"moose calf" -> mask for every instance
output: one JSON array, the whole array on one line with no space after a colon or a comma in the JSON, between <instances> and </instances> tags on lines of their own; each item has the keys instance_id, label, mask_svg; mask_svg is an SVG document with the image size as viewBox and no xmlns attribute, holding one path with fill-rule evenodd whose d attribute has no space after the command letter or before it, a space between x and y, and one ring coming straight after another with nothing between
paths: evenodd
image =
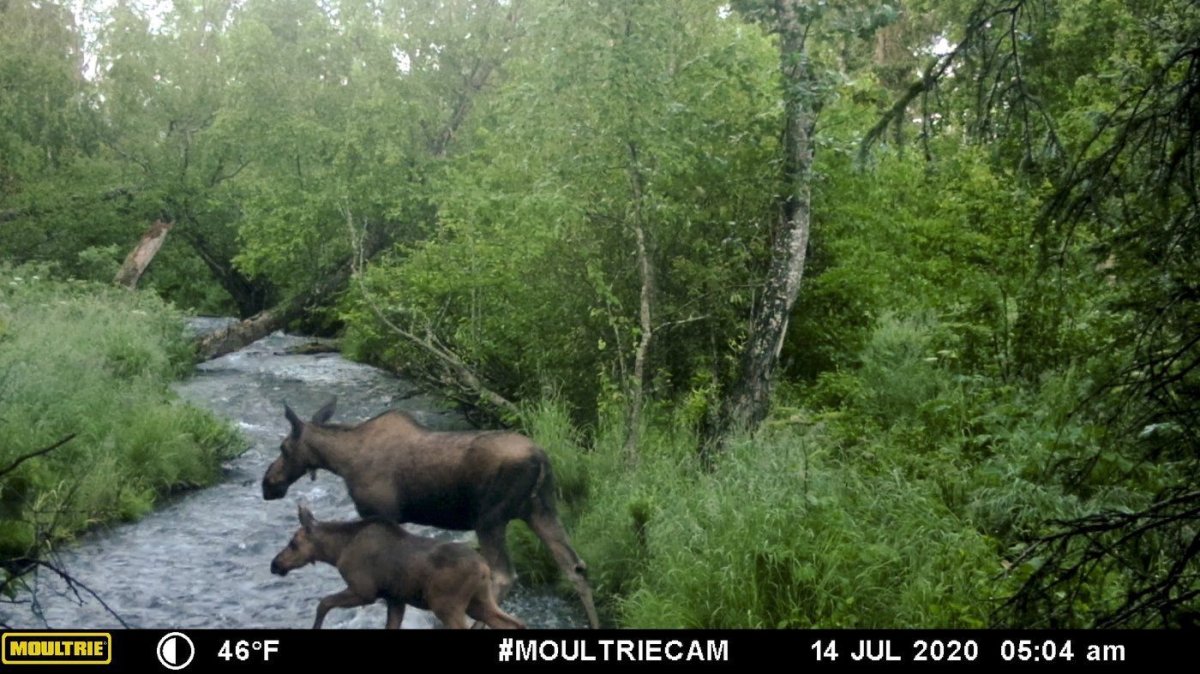
<instances>
[{"instance_id":1,"label":"moose calf","mask_svg":"<svg viewBox=\"0 0 1200 674\"><path fill-rule=\"evenodd\" d=\"M387 629L399 629L407 604L432 611L448 628L467 628L467 615L493 628L525 628L524 623L499 608L492 593L491 571L482 556L464 544L440 541L411 534L395 523L379 520L344 522L317 522L309 509L302 504L299 508L300 527L286 547L272 560L271 571L279 576L309 563L324 562L336 566L348 586L346 590L324 597L319 603L313 629L319 629L330 608L363 606L384 598L388 606Z\"/></svg>"}]
</instances>

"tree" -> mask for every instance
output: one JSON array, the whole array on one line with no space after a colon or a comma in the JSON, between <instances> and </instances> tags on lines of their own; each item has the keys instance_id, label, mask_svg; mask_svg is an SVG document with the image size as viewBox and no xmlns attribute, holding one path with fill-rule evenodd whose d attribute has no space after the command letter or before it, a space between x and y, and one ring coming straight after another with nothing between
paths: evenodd
<instances>
[{"instance_id":1,"label":"tree","mask_svg":"<svg viewBox=\"0 0 1200 674\"><path fill-rule=\"evenodd\" d=\"M813 17L806 3L795 0L779 0L774 5L771 29L779 36L780 70L782 74L785 112L783 136L779 223L774 234L769 265L761 297L755 306L750 322L749 336L742 351L739 375L724 397L717 434L722 437L732 429L753 429L766 417L772 380L793 304L799 291L808 246L811 212L812 135L820 105L818 81L810 61L806 42Z\"/></svg>"},{"instance_id":2,"label":"tree","mask_svg":"<svg viewBox=\"0 0 1200 674\"><path fill-rule=\"evenodd\" d=\"M718 416L708 432L707 446L724 442L731 430L754 430L768 415L772 385L793 306L800 290L808 250L812 213L812 167L817 117L830 91L829 72L815 61L810 40L815 38L821 19L834 18L824 29L835 35L868 36L891 16L872 5L844 5L834 9L820 3L797 0L776 0L772 3L750 2L735 5L777 37L784 112L777 196L778 217L772 233L769 261L762 284L762 290L750 316L748 336L742 348L737 376L726 390Z\"/></svg>"},{"instance_id":3,"label":"tree","mask_svg":"<svg viewBox=\"0 0 1200 674\"><path fill-rule=\"evenodd\" d=\"M1200 14L1193 3L1093 3L974 0L939 8L953 47L935 59L866 137L864 150L921 95L936 89L945 94L947 127L990 149L995 162L1027 185L1045 185L1050 197L1026 233L1032 272L1015 303L1010 340L1026 383L1056 371L1085 371L1089 385L1071 415L1094 425L1099 440L1084 451L1057 455L1052 475L1067 493L1087 504L1086 514L1053 523L1049 532L1030 541L1019 561L1037 560L1010 601L1006 618L1024 625L1175 626L1194 623L1198 596L1200 498L1195 478L1200 449L1195 419L1200 411L1200 351L1196 248L1200 240L1197 182L1192 167L1200 157L1198 105L1200 98ZM1139 497L1113 505L1099 497L1116 484Z\"/></svg>"},{"instance_id":4,"label":"tree","mask_svg":"<svg viewBox=\"0 0 1200 674\"><path fill-rule=\"evenodd\" d=\"M126 195L105 189L101 174L112 167L99 160L101 131L94 88L83 77L83 37L69 8L56 2L0 2L0 83L0 187L0 248L8 258L61 261L74 269L79 251L107 242L118 225L95 212L121 204ZM81 211L88 214L86 224L80 222Z\"/></svg>"},{"instance_id":5,"label":"tree","mask_svg":"<svg viewBox=\"0 0 1200 674\"><path fill-rule=\"evenodd\" d=\"M667 4L636 2L616 8L600 5L524 4L528 17L496 87L480 98L460 136L462 150L430 184L437 201L437 231L429 240L399 247L365 275L373 293L399 317L435 334L509 398L539 396L545 386L555 387L584 419L612 412L626 421L630 450L636 446L636 420L651 402L704 386L726 363L725 345L742 330L749 262L766 246L762 222L771 198L761 190L777 140L773 134L777 117L770 46L761 33L720 12L720 3ZM437 367L427 357L389 342L373 316L355 307L350 314L351 342L415 369Z\"/></svg>"},{"instance_id":6,"label":"tree","mask_svg":"<svg viewBox=\"0 0 1200 674\"><path fill-rule=\"evenodd\" d=\"M239 143L222 132L231 108L230 81L236 63L231 63L225 27L236 19L234 3L177 4L160 18L161 25L152 27L150 17L125 4L114 7L102 31L96 78L109 118L106 145L122 165L121 179L131 186L136 212L147 221L161 219L177 224L174 238L187 244L190 254L185 263L168 243L163 256L176 253L175 264L156 264L146 279L165 286L164 292L181 291L193 278L181 282L179 267L200 265L227 294L241 316L249 316L271 303L274 292L269 284L249 277L233 262L238 250L237 227L243 196L235 181L254 160L245 143Z\"/></svg>"},{"instance_id":7,"label":"tree","mask_svg":"<svg viewBox=\"0 0 1200 674\"><path fill-rule=\"evenodd\" d=\"M1060 621L1082 618L1099 626L1194 625L1200 596L1200 486L1196 480L1200 454L1200 288L1200 269L1195 252L1200 246L1200 191L1195 172L1200 154L1200 15L1192 2L1162 5L1158 21L1142 21L1135 8L1121 8L1107 17L1133 56L1113 64L1122 69L1115 94L1087 127L1063 130L1072 155L1055 177L1056 190L1035 233L1045 257L1048 276L1077 273L1069 261L1081 247L1092 280L1112 289L1099 306L1116 318L1104 358L1097 360L1095 384L1079 411L1116 430L1112 445L1099 451L1123 456L1134 466L1145 462L1163 469L1163 477L1144 484L1154 499L1132 512L1100 511L1061 524L1056 532L1034 543L1028 553L1045 555L1045 562L1027 581L1012 603L1021 616L1042 613ZM1102 582L1103 574L1119 574L1121 595L1088 607L1057 607L1053 597L1059 590L1077 594L1083 585ZM1083 486L1097 481L1097 454L1067 463L1072 482Z\"/></svg>"}]
</instances>

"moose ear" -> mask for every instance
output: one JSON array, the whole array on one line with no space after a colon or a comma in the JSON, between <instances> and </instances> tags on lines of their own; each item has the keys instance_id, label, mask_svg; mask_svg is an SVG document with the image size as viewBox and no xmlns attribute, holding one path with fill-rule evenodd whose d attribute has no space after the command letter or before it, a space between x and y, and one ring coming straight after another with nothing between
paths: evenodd
<instances>
[{"instance_id":1,"label":"moose ear","mask_svg":"<svg viewBox=\"0 0 1200 674\"><path fill-rule=\"evenodd\" d=\"M320 425L324 424L330 420L335 412L337 400L336 395L333 398L315 413L312 419L312 423Z\"/></svg>"},{"instance_id":2,"label":"moose ear","mask_svg":"<svg viewBox=\"0 0 1200 674\"><path fill-rule=\"evenodd\" d=\"M304 423L289 406L285 402L285 416L292 426L291 435L294 438L299 438L303 429Z\"/></svg>"},{"instance_id":3,"label":"moose ear","mask_svg":"<svg viewBox=\"0 0 1200 674\"><path fill-rule=\"evenodd\" d=\"M305 504L301 503L298 507L298 514L300 523L306 532L311 532L312 529L315 523L315 519L310 509Z\"/></svg>"}]
</instances>

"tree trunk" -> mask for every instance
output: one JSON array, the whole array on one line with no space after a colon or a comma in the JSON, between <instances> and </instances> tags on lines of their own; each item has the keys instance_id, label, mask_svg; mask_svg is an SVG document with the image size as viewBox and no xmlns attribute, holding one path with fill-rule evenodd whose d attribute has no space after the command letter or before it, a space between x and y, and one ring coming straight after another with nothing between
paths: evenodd
<instances>
[{"instance_id":1,"label":"tree trunk","mask_svg":"<svg viewBox=\"0 0 1200 674\"><path fill-rule=\"evenodd\" d=\"M229 253L223 254L197 231L199 227L194 219L189 219L189 225L180 230L180 234L188 243L209 269L213 277L226 292L238 307L239 317L246 318L254 316L267 310L265 305L270 294L269 288L246 277L233 264Z\"/></svg>"},{"instance_id":2,"label":"tree trunk","mask_svg":"<svg viewBox=\"0 0 1200 674\"><path fill-rule=\"evenodd\" d=\"M761 297L752 314L749 336L741 354L739 377L726 393L714 433L709 439L719 444L734 430L754 430L767 416L772 380L788 324L789 315L797 297L803 273L810 230L812 134L817 108L815 77L805 49L807 26L801 23L798 9L802 3L798 0L776 0L781 70L784 79L785 105L784 156L779 224L772 244L771 261Z\"/></svg>"},{"instance_id":3,"label":"tree trunk","mask_svg":"<svg viewBox=\"0 0 1200 674\"><path fill-rule=\"evenodd\" d=\"M644 183L639 163L637 145L631 141L628 145L630 160L630 178L634 201L633 223L636 243L636 253L641 286L639 318L641 335L635 356L629 418L624 451L631 456L635 456L644 403L646 380L646 364L653 335L652 312L654 277L648 247L646 231L643 215Z\"/></svg>"},{"instance_id":4,"label":"tree trunk","mask_svg":"<svg viewBox=\"0 0 1200 674\"><path fill-rule=\"evenodd\" d=\"M122 266L114 278L114 283L124 286L131 290L136 288L138 282L163 244L174 223L157 219L141 238L138 244L127 256Z\"/></svg>"}]
</instances>

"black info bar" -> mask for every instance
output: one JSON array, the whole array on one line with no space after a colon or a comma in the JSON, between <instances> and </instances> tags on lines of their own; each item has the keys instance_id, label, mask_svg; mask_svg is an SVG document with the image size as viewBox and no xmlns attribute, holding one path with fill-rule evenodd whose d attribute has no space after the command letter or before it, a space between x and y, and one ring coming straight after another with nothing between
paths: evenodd
<instances>
[{"instance_id":1,"label":"black info bar","mask_svg":"<svg viewBox=\"0 0 1200 674\"><path fill-rule=\"evenodd\" d=\"M26 665L39 665L37 673L63 668L77 673L92 664L97 670L131 672L200 671L296 671L377 661L402 663L407 667L461 665L517 671L530 667L593 669L598 666L723 669L779 666L816 670L854 669L947 668L1053 666L1105 670L1193 659L1197 644L1189 633L1172 631L989 630L514 630L324 630L178 629L7 631L3 633L3 671L19 671Z\"/></svg>"}]
</instances>

